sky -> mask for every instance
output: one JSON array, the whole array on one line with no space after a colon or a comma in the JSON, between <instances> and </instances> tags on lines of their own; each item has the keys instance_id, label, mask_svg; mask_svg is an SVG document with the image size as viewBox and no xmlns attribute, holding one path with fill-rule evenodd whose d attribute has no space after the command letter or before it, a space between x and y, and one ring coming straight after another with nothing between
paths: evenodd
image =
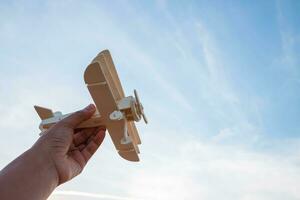
<instances>
[{"instance_id":1,"label":"sky","mask_svg":"<svg viewBox=\"0 0 300 200\"><path fill-rule=\"evenodd\" d=\"M135 0L99 1L52 0L46 1L29 0L11 1L0 0L0 137L0 169L31 146L38 138L40 121L32 105L40 105L67 113L83 108L92 101L83 80L83 73L86 67L101 50L110 50L126 95L133 95L133 89L137 89L149 121L148 125L137 123L142 142L140 163L132 163L119 158L109 137L105 141L81 175L56 189L50 200L72 199L153 200L201 199L206 200L271 200L282 199L293 200L300 199L300 64L300 1L268 1L173 1L167 0L139 1Z\"/></svg>"}]
</instances>

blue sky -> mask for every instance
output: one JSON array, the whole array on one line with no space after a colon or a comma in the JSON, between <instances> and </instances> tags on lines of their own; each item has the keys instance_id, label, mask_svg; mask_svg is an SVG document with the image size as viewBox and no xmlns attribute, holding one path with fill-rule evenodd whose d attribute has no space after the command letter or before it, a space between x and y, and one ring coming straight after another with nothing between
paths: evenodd
<instances>
[{"instance_id":1,"label":"blue sky","mask_svg":"<svg viewBox=\"0 0 300 200\"><path fill-rule=\"evenodd\" d=\"M300 3L296 1L171 1L164 0L149 1L0 1L0 127L2 131L0 167L3 166L34 143L37 138L39 120L33 109L34 103L65 112L71 112L88 104L91 100L83 80L83 73L87 65L100 50L110 49L126 94L132 95L134 87L138 90L144 105L150 125L138 124L142 140L140 164L127 163L118 157L108 136L99 151L81 176L58 188L52 199L81 199L85 198L130 199L244 199L300 199L299 185L300 175L299 125L300 107L300 58Z\"/></svg>"}]
</instances>

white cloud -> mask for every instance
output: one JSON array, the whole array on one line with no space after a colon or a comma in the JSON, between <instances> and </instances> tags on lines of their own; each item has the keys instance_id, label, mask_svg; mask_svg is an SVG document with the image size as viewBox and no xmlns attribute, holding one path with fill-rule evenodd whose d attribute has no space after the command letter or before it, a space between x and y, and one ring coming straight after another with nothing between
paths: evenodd
<instances>
[{"instance_id":1,"label":"white cloud","mask_svg":"<svg viewBox=\"0 0 300 200\"><path fill-rule=\"evenodd\" d=\"M300 172L298 168L299 158L289 157L285 157L285 155L275 155L262 152L256 152L252 150L246 149L240 146L216 144L208 141L197 141L189 139L184 135L179 141L172 138L171 143L157 142L156 146L163 146L167 149L172 149L172 154L164 155L160 154L160 163L156 159L147 162L152 163L137 171L131 182L129 187L130 195L134 195L139 198L148 200L189 199L203 199L207 200L224 199L240 199L244 200L253 199L300 199L300 188L299 184L300 176Z\"/></svg>"},{"instance_id":2,"label":"white cloud","mask_svg":"<svg viewBox=\"0 0 300 200\"><path fill-rule=\"evenodd\" d=\"M212 141L218 143L242 144L245 145L252 145L256 143L262 136L262 132L257 127L253 125L248 122L243 122L245 123L240 123L235 125L235 126L229 128L229 127L221 129L218 133L211 138Z\"/></svg>"},{"instance_id":3,"label":"white cloud","mask_svg":"<svg viewBox=\"0 0 300 200\"><path fill-rule=\"evenodd\" d=\"M104 194L100 194L84 192L74 191L69 191L59 190L54 192L53 193L49 200L57 200L64 199L64 200L69 198L73 200L85 199L94 199L111 200L134 200L136 199L123 197L112 195Z\"/></svg>"}]
</instances>

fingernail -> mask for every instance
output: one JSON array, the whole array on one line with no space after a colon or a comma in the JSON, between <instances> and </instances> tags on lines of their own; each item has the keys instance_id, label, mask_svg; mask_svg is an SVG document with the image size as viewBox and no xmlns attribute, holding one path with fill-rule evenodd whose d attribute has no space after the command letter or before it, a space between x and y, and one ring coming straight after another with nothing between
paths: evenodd
<instances>
[{"instance_id":1,"label":"fingernail","mask_svg":"<svg viewBox=\"0 0 300 200\"><path fill-rule=\"evenodd\" d=\"M87 111L92 111L96 108L95 107L93 104L92 104L88 105L88 106L83 109Z\"/></svg>"},{"instance_id":2,"label":"fingernail","mask_svg":"<svg viewBox=\"0 0 300 200\"><path fill-rule=\"evenodd\" d=\"M101 126L97 128L97 132L102 131L106 131L106 127L102 126Z\"/></svg>"}]
</instances>

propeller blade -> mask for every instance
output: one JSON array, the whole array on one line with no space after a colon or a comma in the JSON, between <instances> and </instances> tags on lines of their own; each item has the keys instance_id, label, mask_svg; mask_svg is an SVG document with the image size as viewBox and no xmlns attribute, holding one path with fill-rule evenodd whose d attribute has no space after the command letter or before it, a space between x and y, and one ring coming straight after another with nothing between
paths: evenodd
<instances>
[{"instance_id":1,"label":"propeller blade","mask_svg":"<svg viewBox=\"0 0 300 200\"><path fill-rule=\"evenodd\" d=\"M143 119L146 124L148 123L148 121L145 115L144 110L144 109L141 103L138 95L137 90L134 89L134 93L136 100L137 106L138 112L139 110L139 115L142 115Z\"/></svg>"}]
</instances>

